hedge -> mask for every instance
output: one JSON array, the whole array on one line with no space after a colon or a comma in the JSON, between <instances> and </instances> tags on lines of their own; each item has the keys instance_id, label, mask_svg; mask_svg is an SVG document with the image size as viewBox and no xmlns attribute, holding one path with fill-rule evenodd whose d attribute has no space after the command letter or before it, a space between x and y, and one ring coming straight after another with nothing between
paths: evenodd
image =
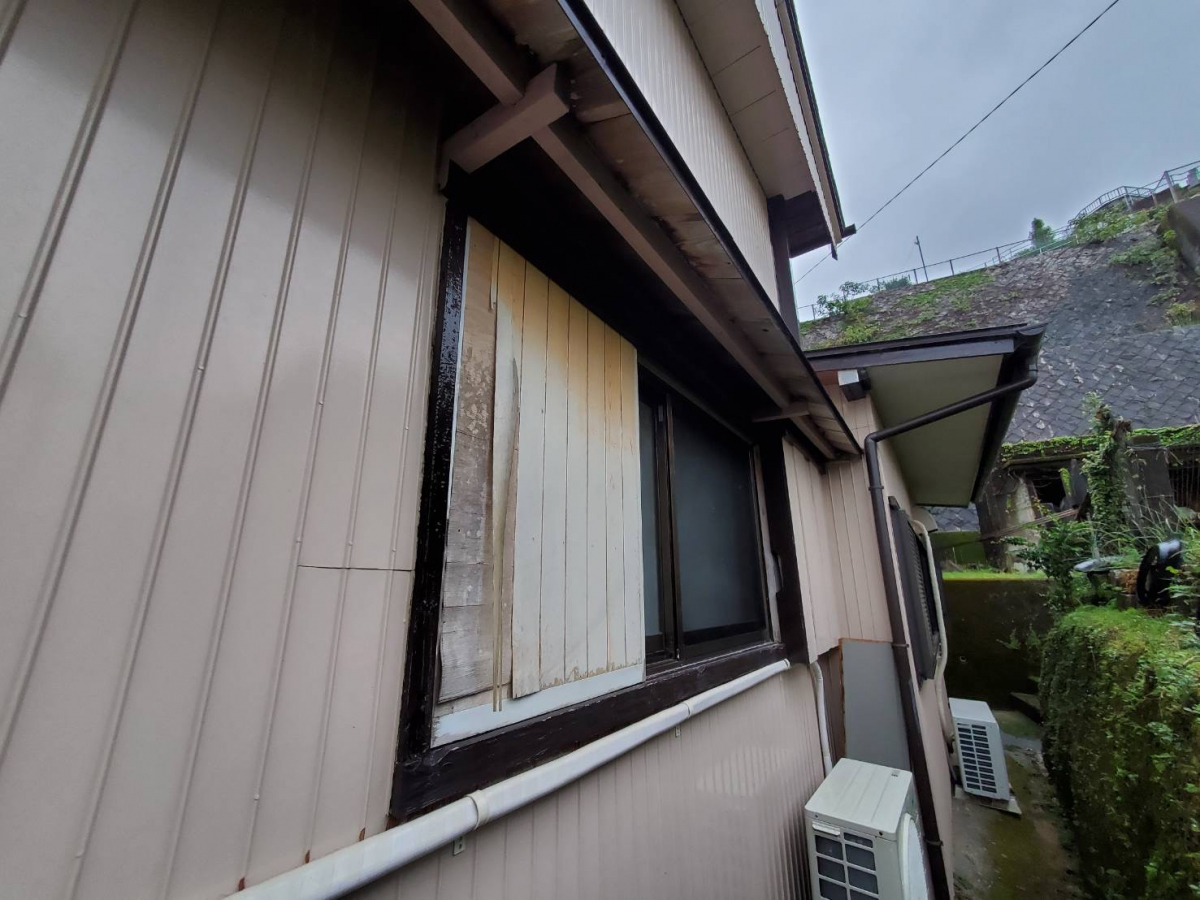
<instances>
[{"instance_id":1,"label":"hedge","mask_svg":"<svg viewBox=\"0 0 1200 900\"><path fill-rule=\"evenodd\" d=\"M1167 900L1200 897L1200 647L1190 622L1175 618L1154 618L1139 610L1086 607L1065 615L1045 639L1040 690L1045 722L1045 760L1074 829L1084 876L1096 896L1116 900Z\"/></svg>"}]
</instances>

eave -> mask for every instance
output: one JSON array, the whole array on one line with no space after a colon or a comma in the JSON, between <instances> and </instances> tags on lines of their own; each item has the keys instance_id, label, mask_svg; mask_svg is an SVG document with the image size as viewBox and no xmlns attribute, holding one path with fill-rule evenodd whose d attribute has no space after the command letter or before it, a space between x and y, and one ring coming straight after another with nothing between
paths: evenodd
<instances>
[{"instance_id":1,"label":"eave","mask_svg":"<svg viewBox=\"0 0 1200 900\"><path fill-rule=\"evenodd\" d=\"M872 343L812 352L813 365L830 381L836 381L836 372L854 372L865 381L881 427L890 427L967 397L1022 379L1035 368L1044 326L1017 325L948 334ZM891 442L912 502L923 505L964 506L976 499L994 465L1019 397L1015 394L894 438Z\"/></svg>"},{"instance_id":2,"label":"eave","mask_svg":"<svg viewBox=\"0 0 1200 900\"><path fill-rule=\"evenodd\" d=\"M516 104L536 73L555 62L568 71L572 112L530 137L567 176L629 246L781 410L803 402L808 412L791 420L826 460L859 454L858 445L812 369L767 290L753 271L647 104L581 2L489 0L487 10L470 0L413 0L416 7L500 104Z\"/></svg>"}]
</instances>

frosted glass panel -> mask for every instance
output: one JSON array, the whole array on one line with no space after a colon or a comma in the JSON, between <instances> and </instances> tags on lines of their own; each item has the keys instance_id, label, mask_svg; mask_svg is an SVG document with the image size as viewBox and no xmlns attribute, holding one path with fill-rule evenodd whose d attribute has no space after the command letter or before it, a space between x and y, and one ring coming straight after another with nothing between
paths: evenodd
<instances>
[{"instance_id":1,"label":"frosted glass panel","mask_svg":"<svg viewBox=\"0 0 1200 900\"><path fill-rule=\"evenodd\" d=\"M674 493L679 555L679 571L683 629L686 635L698 640L722 635L708 631L715 628L726 634L751 629L764 623L752 477L749 448L727 430L681 403L675 406L673 435L674 453Z\"/></svg>"}]
</instances>

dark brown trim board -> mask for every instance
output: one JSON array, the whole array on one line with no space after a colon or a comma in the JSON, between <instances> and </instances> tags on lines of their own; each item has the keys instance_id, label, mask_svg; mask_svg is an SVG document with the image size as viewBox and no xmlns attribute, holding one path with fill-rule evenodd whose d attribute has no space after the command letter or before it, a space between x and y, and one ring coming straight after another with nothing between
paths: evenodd
<instances>
[{"instance_id":1,"label":"dark brown trim board","mask_svg":"<svg viewBox=\"0 0 1200 900\"><path fill-rule=\"evenodd\" d=\"M790 263L791 254L786 215L787 201L779 195L767 199L768 217L780 310L786 327L798 341L800 336L798 318Z\"/></svg>"},{"instance_id":2,"label":"dark brown trim board","mask_svg":"<svg viewBox=\"0 0 1200 900\"><path fill-rule=\"evenodd\" d=\"M810 662L802 605L804 601L800 588L799 563L791 514L783 446L784 430L781 426L772 437L764 438L759 445L770 547L775 560L780 584L776 599L776 607L781 637L790 662Z\"/></svg>"},{"instance_id":3,"label":"dark brown trim board","mask_svg":"<svg viewBox=\"0 0 1200 900\"><path fill-rule=\"evenodd\" d=\"M467 216L464 210L452 203L446 207L442 241L436 315L431 356L432 361L415 566L407 642L398 744L398 762L393 784L393 807L402 782L401 771L407 761L419 759L430 743L435 702L442 574L445 548L456 392L455 387L464 298L465 260L467 245Z\"/></svg>"},{"instance_id":4,"label":"dark brown trim board","mask_svg":"<svg viewBox=\"0 0 1200 900\"><path fill-rule=\"evenodd\" d=\"M780 644L767 643L669 670L645 682L523 722L427 751L420 757L403 764L393 789L392 816L404 822L465 794L537 766L710 689L785 658L785 650Z\"/></svg>"}]
</instances>

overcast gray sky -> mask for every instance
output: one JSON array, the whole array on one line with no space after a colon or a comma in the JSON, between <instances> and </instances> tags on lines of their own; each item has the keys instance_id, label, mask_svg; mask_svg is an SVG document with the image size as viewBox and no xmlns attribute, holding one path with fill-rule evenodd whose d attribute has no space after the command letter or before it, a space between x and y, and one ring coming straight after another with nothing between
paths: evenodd
<instances>
[{"instance_id":1,"label":"overcast gray sky","mask_svg":"<svg viewBox=\"0 0 1200 900\"><path fill-rule=\"evenodd\" d=\"M1057 228L1098 195L1121 184L1142 185L1163 171L1200 158L1200 2L1196 0L1124 0L872 223L839 247L839 260L828 260L796 285L797 302L803 307L847 280L863 281L917 265L914 237L919 234L928 263L1024 238L1035 215ZM1109 0L837 0L795 0L824 130L847 223L860 223L1106 6ZM799 277L824 254L821 250L793 260L793 277Z\"/></svg>"}]
</instances>

